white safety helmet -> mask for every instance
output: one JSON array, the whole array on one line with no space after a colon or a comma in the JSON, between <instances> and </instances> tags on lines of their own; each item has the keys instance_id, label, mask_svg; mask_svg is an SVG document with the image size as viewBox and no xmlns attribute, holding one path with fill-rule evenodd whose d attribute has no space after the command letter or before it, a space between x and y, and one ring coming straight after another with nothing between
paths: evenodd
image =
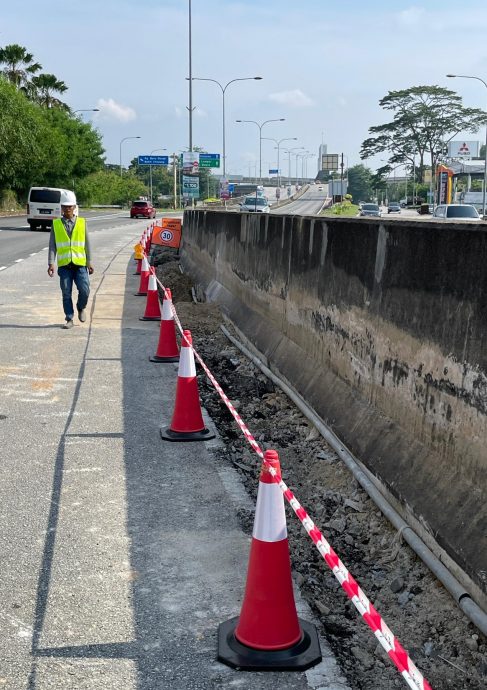
<instances>
[{"instance_id":1,"label":"white safety helmet","mask_svg":"<svg viewBox=\"0 0 487 690\"><path fill-rule=\"evenodd\" d=\"M75 193L69 190L62 190L61 193L61 205L64 206L76 206L77 204Z\"/></svg>"}]
</instances>

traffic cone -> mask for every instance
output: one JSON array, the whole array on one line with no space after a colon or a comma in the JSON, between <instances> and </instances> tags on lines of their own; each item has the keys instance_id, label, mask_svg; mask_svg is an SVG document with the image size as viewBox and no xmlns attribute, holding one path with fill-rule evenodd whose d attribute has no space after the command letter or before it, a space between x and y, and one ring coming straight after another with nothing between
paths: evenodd
<instances>
[{"instance_id":1,"label":"traffic cone","mask_svg":"<svg viewBox=\"0 0 487 690\"><path fill-rule=\"evenodd\" d=\"M136 271L134 275L140 275L141 271L141 269L142 259L136 259L137 263Z\"/></svg>"},{"instance_id":2,"label":"traffic cone","mask_svg":"<svg viewBox=\"0 0 487 690\"><path fill-rule=\"evenodd\" d=\"M161 314L159 300L156 277L155 276L155 269L151 266L149 278L145 312L143 316L138 319L140 320L161 321Z\"/></svg>"},{"instance_id":3,"label":"traffic cone","mask_svg":"<svg viewBox=\"0 0 487 690\"><path fill-rule=\"evenodd\" d=\"M199 441L214 438L215 434L210 432L204 425L200 406L195 364L192 348L192 339L190 330L184 330L181 344L175 404L170 427L160 430L161 436L164 440L173 441Z\"/></svg>"},{"instance_id":4,"label":"traffic cone","mask_svg":"<svg viewBox=\"0 0 487 690\"><path fill-rule=\"evenodd\" d=\"M322 661L320 647L315 626L298 618L293 593L283 494L264 461L261 469L244 600L240 616L220 624L218 636L218 659L230 666L247 670L304 670ZM278 453L274 450L266 450L264 458L280 474Z\"/></svg>"},{"instance_id":5,"label":"traffic cone","mask_svg":"<svg viewBox=\"0 0 487 690\"><path fill-rule=\"evenodd\" d=\"M133 293L137 296L143 296L147 295L148 289L148 285L150 273L150 266L148 260L146 256L142 260L142 266L140 276L139 288L137 293Z\"/></svg>"},{"instance_id":6,"label":"traffic cone","mask_svg":"<svg viewBox=\"0 0 487 690\"><path fill-rule=\"evenodd\" d=\"M179 350L177 346L175 324L171 308L172 302L172 297L171 290L166 287L166 295L163 302L159 341L156 354L148 359L153 362L174 362L179 360Z\"/></svg>"}]
</instances>

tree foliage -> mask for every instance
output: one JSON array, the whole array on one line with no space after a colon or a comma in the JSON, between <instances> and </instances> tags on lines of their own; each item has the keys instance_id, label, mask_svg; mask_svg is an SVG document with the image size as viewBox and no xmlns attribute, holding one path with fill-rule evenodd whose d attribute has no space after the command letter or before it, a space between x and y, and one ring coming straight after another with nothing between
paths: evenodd
<instances>
[{"instance_id":1,"label":"tree foliage","mask_svg":"<svg viewBox=\"0 0 487 690\"><path fill-rule=\"evenodd\" d=\"M74 179L81 178L103 167L103 149L100 135L90 124L84 123L65 110L44 108L28 100L24 94L4 79L0 77L0 111L2 115L0 119L0 189L11 188L21 195L25 195L30 186L40 185L72 188Z\"/></svg>"},{"instance_id":2,"label":"tree foliage","mask_svg":"<svg viewBox=\"0 0 487 690\"><path fill-rule=\"evenodd\" d=\"M46 108L56 108L69 109L67 105L57 98L56 94L62 94L68 90L68 88L65 83L52 74L43 73L32 78L31 83L31 98Z\"/></svg>"},{"instance_id":3,"label":"tree foliage","mask_svg":"<svg viewBox=\"0 0 487 690\"><path fill-rule=\"evenodd\" d=\"M460 96L453 91L439 86L417 86L402 90L389 92L379 103L384 110L393 112L393 118L391 122L369 128L369 132L372 136L362 143L361 156L364 160L380 153L389 153L389 165L413 163L413 157L419 157L419 169L421 175L427 155L434 171L445 144L461 132L476 132L486 121L486 115L482 110L464 107Z\"/></svg>"},{"instance_id":4,"label":"tree foliage","mask_svg":"<svg viewBox=\"0 0 487 690\"><path fill-rule=\"evenodd\" d=\"M29 82L29 78L38 71L43 67L38 62L34 62L34 58L32 54L27 52L26 48L17 44L11 44L0 49L0 65L3 65L2 73L5 78L17 88L24 86Z\"/></svg>"},{"instance_id":5,"label":"tree foliage","mask_svg":"<svg viewBox=\"0 0 487 690\"><path fill-rule=\"evenodd\" d=\"M349 168L347 172L348 182L348 191L351 195L355 203L370 200L374 196L373 175L372 171L362 164L358 164Z\"/></svg>"},{"instance_id":6,"label":"tree foliage","mask_svg":"<svg viewBox=\"0 0 487 690\"><path fill-rule=\"evenodd\" d=\"M147 187L131 173L127 173L122 176L117 172L110 170L102 170L86 176L77 186L76 189L78 200L85 205L98 204L114 204L127 205L134 199L140 196L147 195Z\"/></svg>"}]
</instances>

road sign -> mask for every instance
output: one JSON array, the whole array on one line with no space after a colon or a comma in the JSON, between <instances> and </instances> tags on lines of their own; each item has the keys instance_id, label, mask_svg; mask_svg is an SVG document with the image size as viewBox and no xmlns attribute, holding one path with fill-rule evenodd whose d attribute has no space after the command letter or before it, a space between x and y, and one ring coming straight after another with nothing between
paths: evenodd
<instances>
[{"instance_id":1,"label":"road sign","mask_svg":"<svg viewBox=\"0 0 487 690\"><path fill-rule=\"evenodd\" d=\"M334 171L339 169L339 162L338 164L339 154L323 154L321 162L321 170Z\"/></svg>"},{"instance_id":2,"label":"road sign","mask_svg":"<svg viewBox=\"0 0 487 690\"><path fill-rule=\"evenodd\" d=\"M183 198L199 198L199 178L191 176L183 175L182 183L183 193Z\"/></svg>"},{"instance_id":3,"label":"road sign","mask_svg":"<svg viewBox=\"0 0 487 690\"><path fill-rule=\"evenodd\" d=\"M200 168L220 168L220 154L199 153L199 164Z\"/></svg>"},{"instance_id":4,"label":"road sign","mask_svg":"<svg viewBox=\"0 0 487 690\"><path fill-rule=\"evenodd\" d=\"M269 169L269 173L270 175L273 174L278 174L278 169Z\"/></svg>"},{"instance_id":5,"label":"road sign","mask_svg":"<svg viewBox=\"0 0 487 690\"><path fill-rule=\"evenodd\" d=\"M167 166L169 163L169 156L149 155L138 155L138 165Z\"/></svg>"}]
</instances>

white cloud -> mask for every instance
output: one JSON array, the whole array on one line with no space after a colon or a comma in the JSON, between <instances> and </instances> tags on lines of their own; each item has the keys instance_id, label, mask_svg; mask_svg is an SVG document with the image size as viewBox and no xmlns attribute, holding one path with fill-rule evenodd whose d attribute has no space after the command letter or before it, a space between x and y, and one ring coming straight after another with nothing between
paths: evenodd
<instances>
[{"instance_id":1,"label":"white cloud","mask_svg":"<svg viewBox=\"0 0 487 690\"><path fill-rule=\"evenodd\" d=\"M195 115L200 118L207 118L208 116L207 112L203 109L197 106L194 112Z\"/></svg>"},{"instance_id":2,"label":"white cloud","mask_svg":"<svg viewBox=\"0 0 487 690\"><path fill-rule=\"evenodd\" d=\"M98 119L116 121L126 123L135 120L137 116L135 110L130 107L117 103L114 99L111 98L107 99L99 99L97 105L100 111L98 114Z\"/></svg>"},{"instance_id":3,"label":"white cloud","mask_svg":"<svg viewBox=\"0 0 487 690\"><path fill-rule=\"evenodd\" d=\"M314 105L314 101L310 98L299 89L294 89L294 90L279 92L271 94L268 97L270 101L291 107L300 108L305 108Z\"/></svg>"},{"instance_id":4,"label":"white cloud","mask_svg":"<svg viewBox=\"0 0 487 690\"><path fill-rule=\"evenodd\" d=\"M398 13L397 17L400 23L406 26L413 26L419 24L422 19L423 19L425 12L424 8L422 8L415 6L409 8Z\"/></svg>"},{"instance_id":5,"label":"white cloud","mask_svg":"<svg viewBox=\"0 0 487 690\"><path fill-rule=\"evenodd\" d=\"M184 115L183 109L176 105L175 107L174 105L174 110L177 118L180 119L183 117L183 113Z\"/></svg>"}]
</instances>

